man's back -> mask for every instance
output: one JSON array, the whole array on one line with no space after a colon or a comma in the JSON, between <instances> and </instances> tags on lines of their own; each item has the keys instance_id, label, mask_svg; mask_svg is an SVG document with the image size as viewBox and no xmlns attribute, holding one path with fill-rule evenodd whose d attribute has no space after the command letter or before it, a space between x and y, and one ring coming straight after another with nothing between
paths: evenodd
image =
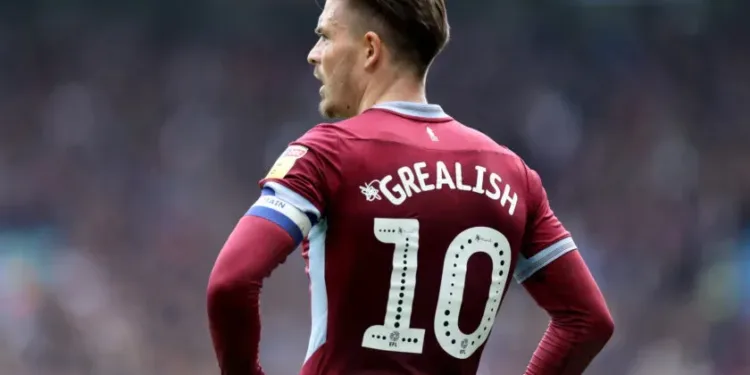
<instances>
[{"instance_id":1,"label":"man's back","mask_svg":"<svg viewBox=\"0 0 750 375\"><path fill-rule=\"evenodd\" d=\"M508 284L511 271L539 305L551 315L551 322L529 364L526 374L581 374L612 334L612 321L602 295L569 235L552 212L538 175L518 158L483 135L452 120L439 106L424 104L427 71L450 37L445 0L326 0L314 31L319 37L306 58L321 84L319 110L326 118L348 118L343 123L318 125L289 146L260 183L263 193L237 225L223 247L210 276L207 302L214 348L223 374L264 374L259 361L260 329L259 295L262 282L301 242L308 260L312 300L312 332L302 375L413 374L475 374L483 347Z\"/></svg>"},{"instance_id":2,"label":"man's back","mask_svg":"<svg viewBox=\"0 0 750 375\"><path fill-rule=\"evenodd\" d=\"M558 243L554 259L575 247L558 221L539 238L528 238L527 228L541 198L524 164L517 156L480 133L466 127L444 114L439 106L397 102L384 104L349 120L333 125L321 125L300 139L301 145L317 152L328 168L322 168L327 187L321 199L327 201L324 215L310 233L306 246L311 283L313 327L303 374L474 374L520 252L531 258L537 252ZM524 260L524 269L534 266Z\"/></svg>"}]
</instances>

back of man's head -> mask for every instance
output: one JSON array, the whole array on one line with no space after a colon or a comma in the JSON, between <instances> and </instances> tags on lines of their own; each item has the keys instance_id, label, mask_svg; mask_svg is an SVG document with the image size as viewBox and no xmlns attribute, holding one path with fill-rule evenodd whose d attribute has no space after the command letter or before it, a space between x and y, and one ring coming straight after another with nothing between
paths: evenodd
<instances>
[{"instance_id":1,"label":"back of man's head","mask_svg":"<svg viewBox=\"0 0 750 375\"><path fill-rule=\"evenodd\" d=\"M445 0L348 0L350 6L361 13L364 28L369 28L378 33L385 43L391 47L394 62L405 64L414 69L418 75L424 75L433 60L442 50L448 42L450 33L445 4Z\"/></svg>"}]
</instances>

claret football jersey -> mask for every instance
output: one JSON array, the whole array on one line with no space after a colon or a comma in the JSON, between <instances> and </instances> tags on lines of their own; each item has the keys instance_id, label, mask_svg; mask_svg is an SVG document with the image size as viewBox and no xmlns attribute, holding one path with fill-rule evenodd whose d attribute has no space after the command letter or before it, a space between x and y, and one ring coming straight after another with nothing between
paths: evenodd
<instances>
[{"instance_id":1,"label":"claret football jersey","mask_svg":"<svg viewBox=\"0 0 750 375\"><path fill-rule=\"evenodd\" d=\"M435 104L392 102L375 106L360 115L337 123L317 125L287 147L260 184L267 199L250 209L283 225L302 246L310 281L312 323L308 349L301 373L307 375L332 374L476 374L483 349L511 278L521 282L576 246L552 211L538 175L515 154L483 134L456 121Z\"/></svg>"}]
</instances>

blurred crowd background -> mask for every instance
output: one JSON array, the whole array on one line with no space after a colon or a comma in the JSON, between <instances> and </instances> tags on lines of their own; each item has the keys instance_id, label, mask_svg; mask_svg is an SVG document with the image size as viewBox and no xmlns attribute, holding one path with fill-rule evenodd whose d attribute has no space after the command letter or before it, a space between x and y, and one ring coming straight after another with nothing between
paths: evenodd
<instances>
[{"instance_id":1,"label":"blurred crowd background","mask_svg":"<svg viewBox=\"0 0 750 375\"><path fill-rule=\"evenodd\" d=\"M205 285L216 255L233 225L258 195L256 182L287 144L319 121L317 85L306 62L319 9L313 0L220 1L69 1L15 0L0 4L0 375L174 375L218 373L209 340L205 309ZM635 1L593 0L493 2L464 0L448 3L454 39L432 69L428 88L430 100L443 105L447 112L513 149L542 174L554 208L572 233L607 297L617 324L615 336L588 373L614 375L750 375L750 15L750 1ZM262 359L269 374L295 374L304 358L309 330L309 299L302 259L294 255L268 280L263 296L264 328ZM520 374L547 325L547 316L515 285L502 306L480 374Z\"/></svg>"}]
</instances>

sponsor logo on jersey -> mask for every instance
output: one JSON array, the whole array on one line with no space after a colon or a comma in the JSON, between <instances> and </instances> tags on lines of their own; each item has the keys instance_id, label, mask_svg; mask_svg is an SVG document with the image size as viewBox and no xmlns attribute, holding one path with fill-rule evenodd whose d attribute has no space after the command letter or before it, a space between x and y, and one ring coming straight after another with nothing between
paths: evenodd
<instances>
[{"instance_id":1,"label":"sponsor logo on jersey","mask_svg":"<svg viewBox=\"0 0 750 375\"><path fill-rule=\"evenodd\" d=\"M291 145L286 149L276 161L267 174L266 179L272 178L279 179L285 177L294 165L298 159L302 158L307 152L309 148L299 145Z\"/></svg>"}]
</instances>

